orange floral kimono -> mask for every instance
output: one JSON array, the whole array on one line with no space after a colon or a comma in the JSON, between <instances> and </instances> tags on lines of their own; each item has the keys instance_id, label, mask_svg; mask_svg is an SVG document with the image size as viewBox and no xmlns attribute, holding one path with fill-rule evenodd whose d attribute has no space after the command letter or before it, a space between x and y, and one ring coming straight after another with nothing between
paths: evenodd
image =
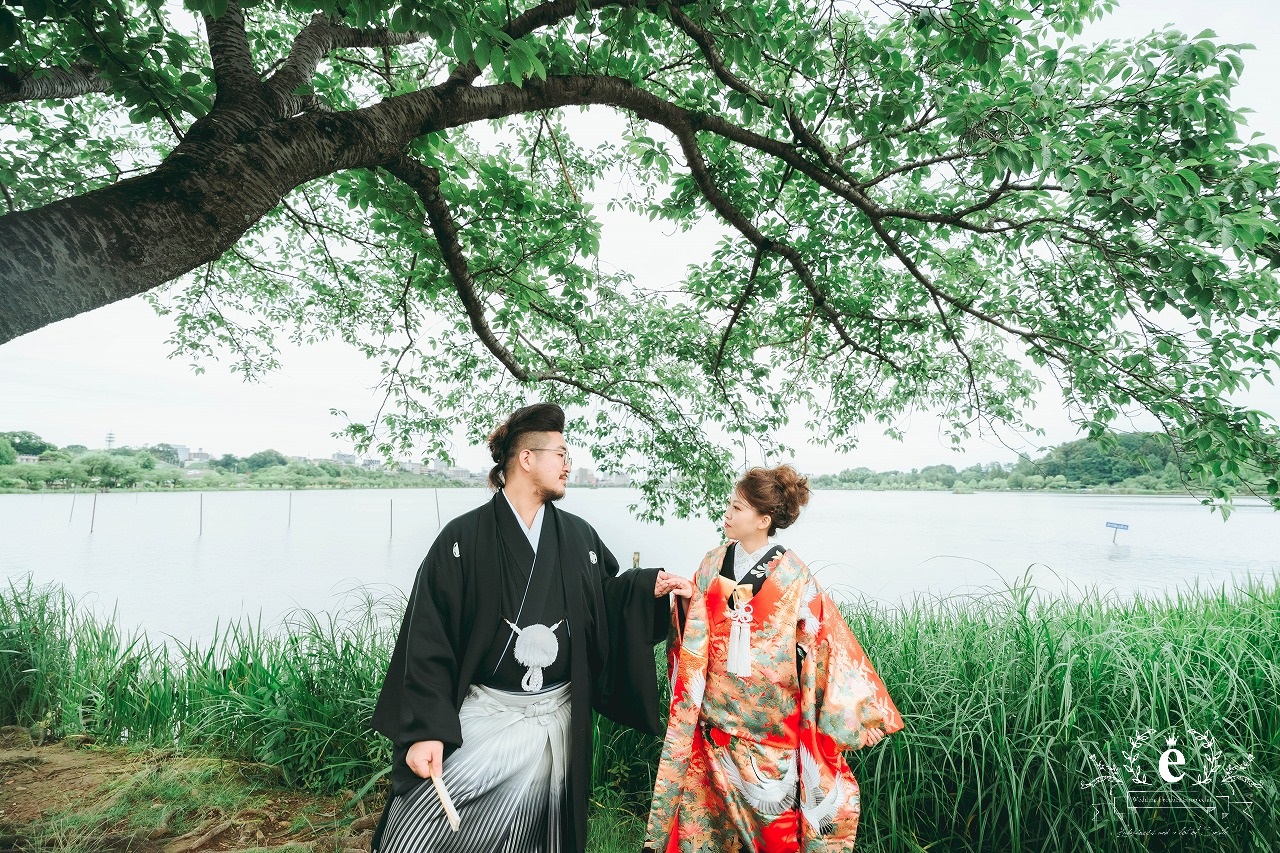
<instances>
[{"instance_id":1,"label":"orange floral kimono","mask_svg":"<svg viewBox=\"0 0 1280 853\"><path fill-rule=\"evenodd\" d=\"M677 613L669 646L672 688L670 715L647 831L646 848L684 853L708 851L831 851L852 849L860 811L859 788L841 753L864 746L872 729L891 734L904 725L882 682L833 601L818 586L806 565L791 552L775 547L739 582L721 574L722 566L733 566L732 542L708 552L695 577L695 592L682 626Z\"/></svg>"}]
</instances>

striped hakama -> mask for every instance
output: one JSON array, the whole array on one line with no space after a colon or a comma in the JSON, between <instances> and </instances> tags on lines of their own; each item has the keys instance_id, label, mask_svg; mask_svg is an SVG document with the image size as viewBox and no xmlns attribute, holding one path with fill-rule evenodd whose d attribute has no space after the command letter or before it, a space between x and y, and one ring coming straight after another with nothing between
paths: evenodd
<instances>
[{"instance_id":1,"label":"striped hakama","mask_svg":"<svg viewBox=\"0 0 1280 853\"><path fill-rule=\"evenodd\" d=\"M476 851L498 851L502 853L562 853L563 830L561 823L565 801L569 756L570 684L537 693L511 693L473 684L458 713L464 744L444 760L443 779L461 820L460 831L453 833L431 780L425 780L406 794L395 798L389 808L379 853L472 853Z\"/></svg>"}]
</instances>

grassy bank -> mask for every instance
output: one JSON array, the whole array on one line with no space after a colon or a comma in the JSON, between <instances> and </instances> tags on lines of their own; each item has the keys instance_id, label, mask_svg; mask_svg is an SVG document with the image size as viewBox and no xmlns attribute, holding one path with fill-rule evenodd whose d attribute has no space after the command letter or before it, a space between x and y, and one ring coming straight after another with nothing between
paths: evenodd
<instances>
[{"instance_id":1,"label":"grassy bank","mask_svg":"<svg viewBox=\"0 0 1280 853\"><path fill-rule=\"evenodd\" d=\"M1026 586L959 599L922 599L900 609L854 604L845 613L907 719L908 730L850 761L863 789L859 850L1244 851L1280 849L1280 590L1274 583L1227 592L1199 591L1166 598L1039 600ZM390 754L384 741L366 728L403 602L357 597L332 614L297 613L276 631L241 622L199 647L181 647L123 635L114 623L80 615L66 592L15 582L0 592L0 724L17 723L56 736L85 731L99 740L268 765L285 785L318 793L349 791L374 797ZM596 792L592 850L637 850L658 742L601 722L593 771ZM1155 770L1171 736L1183 758L1178 783L1163 782Z\"/></svg>"}]
</instances>

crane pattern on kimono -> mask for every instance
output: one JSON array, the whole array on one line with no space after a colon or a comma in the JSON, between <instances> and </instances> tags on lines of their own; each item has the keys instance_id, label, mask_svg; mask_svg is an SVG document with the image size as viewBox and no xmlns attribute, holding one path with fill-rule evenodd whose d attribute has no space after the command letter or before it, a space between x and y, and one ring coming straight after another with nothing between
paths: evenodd
<instances>
[{"instance_id":1,"label":"crane pattern on kimono","mask_svg":"<svg viewBox=\"0 0 1280 853\"><path fill-rule=\"evenodd\" d=\"M728 779L755 811L763 815L777 816L794 807L797 801L798 787L797 762L794 751L785 763L786 768L781 779L766 779L753 755L748 756L755 782L746 780L726 748L717 747L719 764Z\"/></svg>"}]
</instances>

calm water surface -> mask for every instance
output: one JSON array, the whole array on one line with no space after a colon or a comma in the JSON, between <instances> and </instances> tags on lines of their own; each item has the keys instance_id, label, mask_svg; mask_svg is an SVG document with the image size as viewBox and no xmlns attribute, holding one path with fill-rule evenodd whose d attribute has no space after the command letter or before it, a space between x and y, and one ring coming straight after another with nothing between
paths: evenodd
<instances>
[{"instance_id":1,"label":"calm water surface","mask_svg":"<svg viewBox=\"0 0 1280 853\"><path fill-rule=\"evenodd\" d=\"M248 616L272 623L291 608L323 610L339 607L345 592L362 585L388 592L407 588L442 522L489 499L484 489L106 494L92 495L0 495L0 577L61 583L89 607L117 611L125 627L142 627L154 637L208 638L217 623ZM800 521L778 537L817 570L819 579L836 594L897 602L916 595L970 592L1030 574L1047 594L1073 594L1085 586L1124 594L1237 584L1247 577L1280 577L1280 515L1261 504L1241 503L1227 524L1189 498L1063 494L817 491ZM626 509L640 497L633 489L571 489L561 506L590 520L625 566L637 550L644 566L662 565L688 576L719 538L718 524L706 519L642 525ZM1108 521L1129 524L1113 543Z\"/></svg>"}]
</instances>

